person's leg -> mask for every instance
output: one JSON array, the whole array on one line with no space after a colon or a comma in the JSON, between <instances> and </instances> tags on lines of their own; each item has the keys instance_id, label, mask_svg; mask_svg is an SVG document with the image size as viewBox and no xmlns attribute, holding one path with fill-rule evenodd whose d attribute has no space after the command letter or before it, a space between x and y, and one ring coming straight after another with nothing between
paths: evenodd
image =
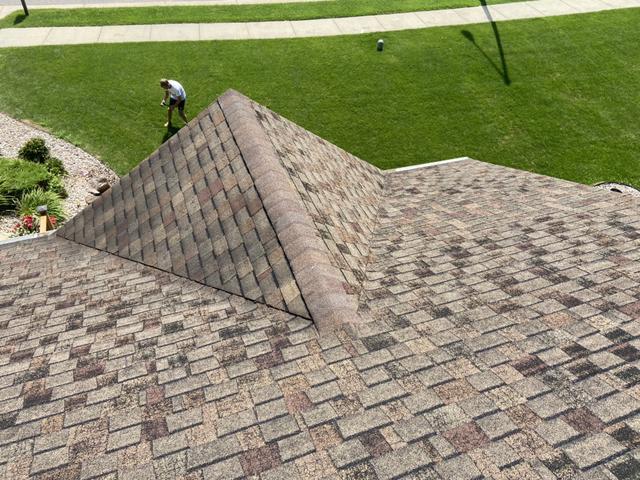
<instances>
[{"instance_id":1,"label":"person's leg","mask_svg":"<svg viewBox=\"0 0 640 480\"><path fill-rule=\"evenodd\" d=\"M185 123L188 123L188 121L184 112L185 104L186 104L186 100L182 100L178 107L178 111L180 116Z\"/></svg>"},{"instance_id":2,"label":"person's leg","mask_svg":"<svg viewBox=\"0 0 640 480\"><path fill-rule=\"evenodd\" d=\"M173 98L171 98L169 107L167 111L167 121L164 126L168 128L169 127L171 126L171 122L172 114L173 110L175 107L176 100Z\"/></svg>"}]
</instances>

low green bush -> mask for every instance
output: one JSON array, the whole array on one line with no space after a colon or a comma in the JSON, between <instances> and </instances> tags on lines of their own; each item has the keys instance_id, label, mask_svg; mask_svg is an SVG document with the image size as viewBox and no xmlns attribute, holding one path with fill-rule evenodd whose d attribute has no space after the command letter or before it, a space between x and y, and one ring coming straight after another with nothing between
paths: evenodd
<instances>
[{"instance_id":1,"label":"low green bush","mask_svg":"<svg viewBox=\"0 0 640 480\"><path fill-rule=\"evenodd\" d=\"M4 197L10 205L24 194L29 191L39 187L44 189L48 188L51 176L44 165L31 162L25 160L0 158L0 195Z\"/></svg>"},{"instance_id":2,"label":"low green bush","mask_svg":"<svg viewBox=\"0 0 640 480\"><path fill-rule=\"evenodd\" d=\"M50 157L45 160L45 165L47 169L52 175L57 176L64 176L68 174L61 160L55 157Z\"/></svg>"},{"instance_id":3,"label":"low green bush","mask_svg":"<svg viewBox=\"0 0 640 480\"><path fill-rule=\"evenodd\" d=\"M53 192L63 199L68 198L68 193L66 189L60 176L52 176L49 181L48 190Z\"/></svg>"},{"instance_id":4,"label":"low green bush","mask_svg":"<svg viewBox=\"0 0 640 480\"><path fill-rule=\"evenodd\" d=\"M50 152L43 139L38 137L34 137L27 141L21 148L18 153L19 158L37 163L44 163L50 156Z\"/></svg>"},{"instance_id":5,"label":"low green bush","mask_svg":"<svg viewBox=\"0 0 640 480\"><path fill-rule=\"evenodd\" d=\"M11 203L7 195L6 194L6 185L4 181L0 181L0 211Z\"/></svg>"},{"instance_id":6,"label":"low green bush","mask_svg":"<svg viewBox=\"0 0 640 480\"><path fill-rule=\"evenodd\" d=\"M46 191L40 188L37 188L28 192L24 193L16 203L16 213L22 217L30 215L34 216L38 215L36 210L39 205L47 205L47 211L49 216L54 216L59 224L66 219L62 204L61 198L54 192L50 191Z\"/></svg>"}]
</instances>

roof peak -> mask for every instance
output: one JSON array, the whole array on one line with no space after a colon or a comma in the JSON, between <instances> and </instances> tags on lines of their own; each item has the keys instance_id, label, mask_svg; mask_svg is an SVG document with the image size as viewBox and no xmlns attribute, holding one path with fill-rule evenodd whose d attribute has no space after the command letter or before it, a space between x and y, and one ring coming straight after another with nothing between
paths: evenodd
<instances>
[{"instance_id":1,"label":"roof peak","mask_svg":"<svg viewBox=\"0 0 640 480\"><path fill-rule=\"evenodd\" d=\"M342 207L333 205L335 199L321 197L336 193L347 201L344 191L359 190L350 180L333 193L331 185L341 183L343 162L349 162L372 184L370 191L380 190L379 171L263 107L231 88L110 189L59 230L58 234L68 239L202 283L312 320L320 330L329 329L357 320L357 284L360 280L352 273L365 257L366 240L350 246L350 226L341 224ZM320 166L313 178L305 176ZM333 164L333 170L323 167Z\"/></svg>"}]
</instances>

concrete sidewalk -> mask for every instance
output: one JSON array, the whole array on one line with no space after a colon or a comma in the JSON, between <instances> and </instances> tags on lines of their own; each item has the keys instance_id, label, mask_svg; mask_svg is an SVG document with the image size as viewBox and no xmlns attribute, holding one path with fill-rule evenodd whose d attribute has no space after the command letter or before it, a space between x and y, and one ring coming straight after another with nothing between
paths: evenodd
<instances>
[{"instance_id":1,"label":"concrete sidewalk","mask_svg":"<svg viewBox=\"0 0 640 480\"><path fill-rule=\"evenodd\" d=\"M218 40L264 39L331 36L428 28L442 26L469 24L575 14L616 9L640 7L640 0L535 0L484 7L474 7L395 14L314 20L234 23L140 25L118 26L20 28L0 30L0 47L16 47L72 44Z\"/></svg>"}]
</instances>

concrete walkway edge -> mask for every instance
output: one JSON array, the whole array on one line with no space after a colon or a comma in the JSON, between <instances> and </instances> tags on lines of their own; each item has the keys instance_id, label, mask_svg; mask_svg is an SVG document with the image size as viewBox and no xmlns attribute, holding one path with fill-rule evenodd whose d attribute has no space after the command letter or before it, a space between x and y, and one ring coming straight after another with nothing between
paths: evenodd
<instances>
[{"instance_id":1,"label":"concrete walkway edge","mask_svg":"<svg viewBox=\"0 0 640 480\"><path fill-rule=\"evenodd\" d=\"M290 38L332 36L429 28L443 26L472 24L585 13L609 10L640 7L640 0L533 0L524 2L500 4L493 6L450 9L367 16L310 20L231 23L137 25L113 26L17 28L0 30L0 47L16 47L102 43L156 42Z\"/></svg>"}]
</instances>

